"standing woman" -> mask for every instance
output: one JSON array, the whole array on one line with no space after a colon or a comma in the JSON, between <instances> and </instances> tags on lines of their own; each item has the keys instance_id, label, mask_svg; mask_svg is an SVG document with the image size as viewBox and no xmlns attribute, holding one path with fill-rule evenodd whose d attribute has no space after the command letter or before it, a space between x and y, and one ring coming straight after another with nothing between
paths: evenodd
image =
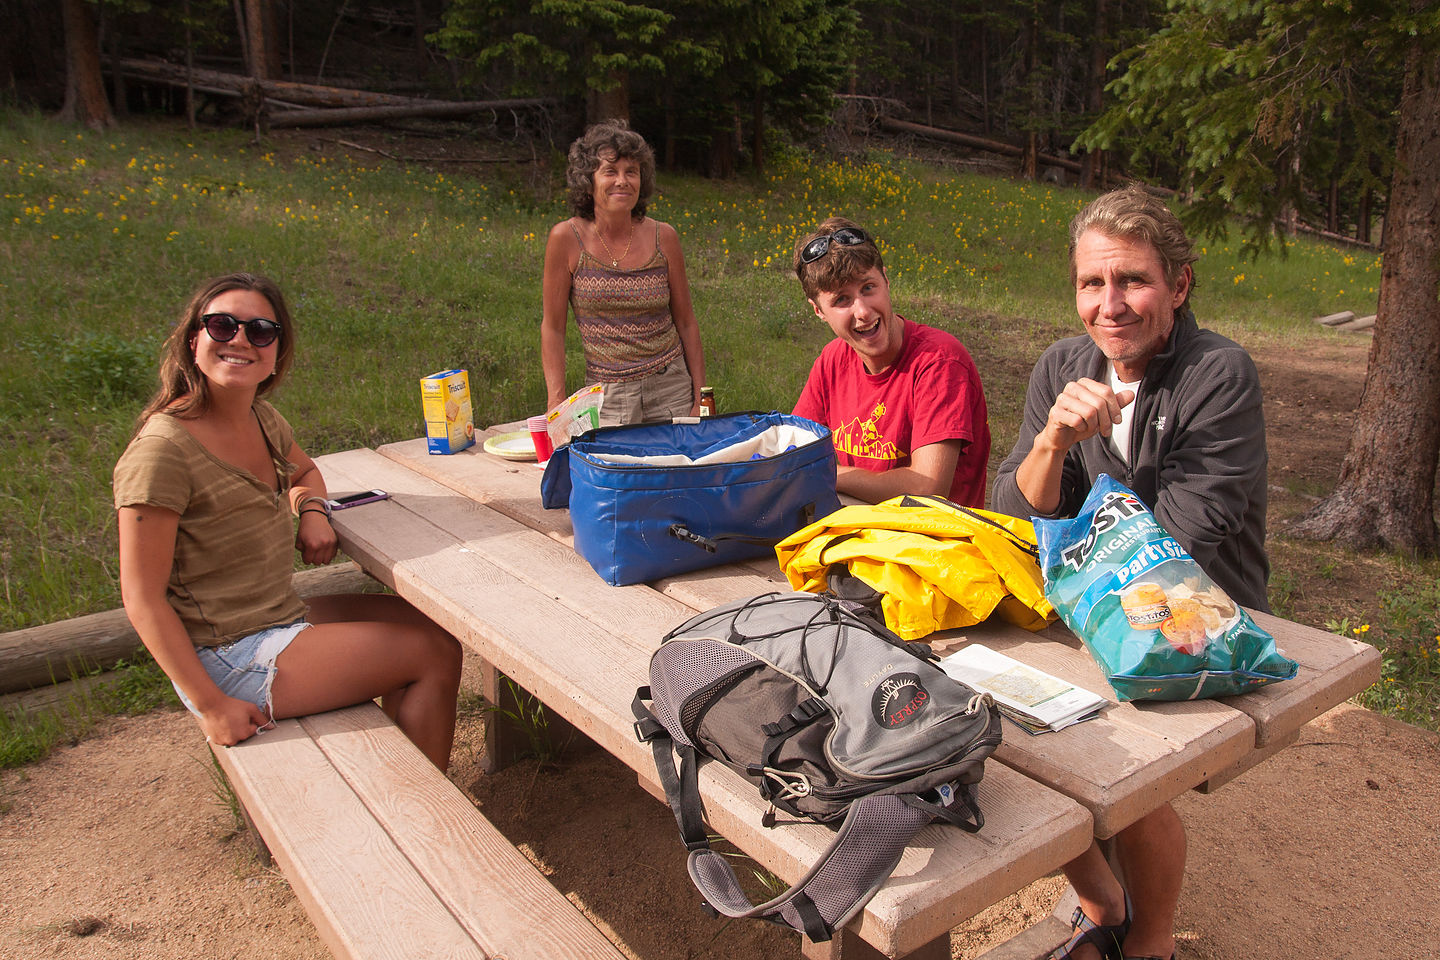
<instances>
[{"instance_id":1,"label":"standing woman","mask_svg":"<svg viewBox=\"0 0 1440 960\"><path fill-rule=\"evenodd\" d=\"M447 768L453 737L462 651L455 639L398 597L379 595L313 598L307 607L292 587L292 543L306 563L327 564L338 552L320 470L295 442L288 422L262 397L280 385L293 359L297 333L279 288L265 277L241 273L211 279L194 294L166 344L160 371L161 388L141 413L137 432L115 467L113 489L118 516L121 592L128 618L212 743L233 745L283 719L382 698L382 708L439 769Z\"/></svg>"},{"instance_id":2,"label":"standing woman","mask_svg":"<svg viewBox=\"0 0 1440 960\"><path fill-rule=\"evenodd\" d=\"M573 308L586 359L585 384L604 383L601 425L669 420L675 416L698 415L701 388L705 382L704 359L677 232L670 225L646 217L646 205L654 189L654 156L642 137L617 121L606 121L590 127L570 148L567 172L568 196L574 216L554 227L548 236L544 266L541 353L549 409L570 395L566 383L565 331L569 309Z\"/></svg>"}]
</instances>

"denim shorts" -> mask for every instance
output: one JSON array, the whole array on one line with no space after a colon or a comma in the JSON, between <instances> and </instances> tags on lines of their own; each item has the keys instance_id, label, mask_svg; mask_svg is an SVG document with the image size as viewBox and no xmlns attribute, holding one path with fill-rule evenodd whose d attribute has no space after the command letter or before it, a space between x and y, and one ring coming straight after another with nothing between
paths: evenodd
<instances>
[{"instance_id":1,"label":"denim shorts","mask_svg":"<svg viewBox=\"0 0 1440 960\"><path fill-rule=\"evenodd\" d=\"M278 657L299 633L311 625L302 620L293 623L267 628L232 643L216 647L196 648L197 655L210 677L225 695L254 703L273 720L273 705L271 701L271 690L276 670L275 664ZM176 691L184 705L198 716L199 712L177 685Z\"/></svg>"}]
</instances>

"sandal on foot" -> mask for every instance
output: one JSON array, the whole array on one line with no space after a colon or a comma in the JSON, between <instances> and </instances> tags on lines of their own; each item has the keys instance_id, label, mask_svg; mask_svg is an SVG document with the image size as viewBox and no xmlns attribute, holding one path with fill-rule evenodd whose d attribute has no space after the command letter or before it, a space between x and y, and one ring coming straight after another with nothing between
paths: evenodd
<instances>
[{"instance_id":1,"label":"sandal on foot","mask_svg":"<svg viewBox=\"0 0 1440 960\"><path fill-rule=\"evenodd\" d=\"M1123 960L1122 945L1131 925L1131 911L1128 893L1125 904L1125 917L1121 924L1105 926L1096 923L1077 906L1072 917L1072 935L1068 940L1049 955L1048 960L1069 960L1078 948L1086 944L1094 946L1099 952L1102 960Z\"/></svg>"}]
</instances>

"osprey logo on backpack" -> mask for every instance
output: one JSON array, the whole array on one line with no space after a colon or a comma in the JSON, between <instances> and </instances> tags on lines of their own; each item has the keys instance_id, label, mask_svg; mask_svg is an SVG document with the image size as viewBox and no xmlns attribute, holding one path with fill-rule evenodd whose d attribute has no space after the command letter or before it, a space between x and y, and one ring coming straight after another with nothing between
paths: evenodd
<instances>
[{"instance_id":1,"label":"osprey logo on backpack","mask_svg":"<svg viewBox=\"0 0 1440 960\"><path fill-rule=\"evenodd\" d=\"M689 874L713 911L733 917L757 917L790 926L817 942L827 940L857 912L892 872L910 838L937 818L974 832L984 824L973 790L983 775L983 763L1000 742L1000 718L992 701L939 670L927 645L906 643L875 619L828 595L774 593L716 607L671 630L650 660L650 685L639 690L634 704L637 737L653 746L659 776L689 851ZM750 780L773 807L764 822L773 824L775 810L825 823L843 822L833 843L798 884L763 905L752 905L723 856L709 849L696 767L705 758L715 758Z\"/></svg>"},{"instance_id":2,"label":"osprey logo on backpack","mask_svg":"<svg viewBox=\"0 0 1440 960\"><path fill-rule=\"evenodd\" d=\"M892 730L903 727L916 720L930 699L918 676L913 673L898 673L884 680L877 688L871 702L871 713L883 729Z\"/></svg>"}]
</instances>

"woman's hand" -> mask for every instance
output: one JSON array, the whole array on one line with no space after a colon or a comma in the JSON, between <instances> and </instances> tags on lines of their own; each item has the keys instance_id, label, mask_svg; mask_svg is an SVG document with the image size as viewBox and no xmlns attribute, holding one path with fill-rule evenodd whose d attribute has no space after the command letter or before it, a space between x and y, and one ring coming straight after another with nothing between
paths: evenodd
<instances>
[{"instance_id":1,"label":"woman's hand","mask_svg":"<svg viewBox=\"0 0 1440 960\"><path fill-rule=\"evenodd\" d=\"M254 704L247 701L231 697L224 697L214 708L201 713L199 722L209 742L225 746L232 746L249 738L270 722L261 709Z\"/></svg>"},{"instance_id":2,"label":"woman's hand","mask_svg":"<svg viewBox=\"0 0 1440 960\"><path fill-rule=\"evenodd\" d=\"M305 564L324 565L333 560L338 550L338 538L325 513L317 509L307 509L300 516L295 542L295 548L300 551Z\"/></svg>"}]
</instances>

